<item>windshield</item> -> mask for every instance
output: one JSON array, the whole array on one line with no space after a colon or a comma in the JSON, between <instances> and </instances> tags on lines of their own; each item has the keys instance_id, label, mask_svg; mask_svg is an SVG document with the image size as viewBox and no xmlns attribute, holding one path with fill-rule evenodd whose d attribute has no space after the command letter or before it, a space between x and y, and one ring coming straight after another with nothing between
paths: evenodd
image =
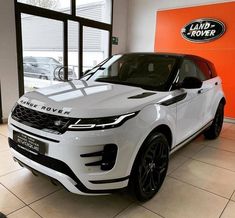
<instances>
[{"instance_id":1,"label":"windshield","mask_svg":"<svg viewBox=\"0 0 235 218\"><path fill-rule=\"evenodd\" d=\"M118 55L114 56L108 61L104 64L97 71L89 80L93 80L99 82L103 82L119 84L141 87L145 89L148 89L160 91L165 91L167 85L172 74L172 70L173 70L176 63L177 58L173 56L162 55L150 54L127 54L125 55Z\"/></svg>"}]
</instances>

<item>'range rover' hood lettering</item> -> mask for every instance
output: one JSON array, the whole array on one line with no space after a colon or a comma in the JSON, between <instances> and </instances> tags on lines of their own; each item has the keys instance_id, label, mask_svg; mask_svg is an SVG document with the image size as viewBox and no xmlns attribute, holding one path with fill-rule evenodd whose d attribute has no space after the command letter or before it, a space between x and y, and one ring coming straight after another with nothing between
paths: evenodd
<instances>
[{"instance_id":1,"label":"'range rover' hood lettering","mask_svg":"<svg viewBox=\"0 0 235 218\"><path fill-rule=\"evenodd\" d=\"M29 100L28 98L24 97L23 97L19 100L18 104L19 103L23 106L25 106L29 108L33 108L39 111L46 112L50 112L59 114L64 115L69 115L71 111L71 108L64 108L60 109L52 107L47 106L46 107L44 103L36 100Z\"/></svg>"}]
</instances>

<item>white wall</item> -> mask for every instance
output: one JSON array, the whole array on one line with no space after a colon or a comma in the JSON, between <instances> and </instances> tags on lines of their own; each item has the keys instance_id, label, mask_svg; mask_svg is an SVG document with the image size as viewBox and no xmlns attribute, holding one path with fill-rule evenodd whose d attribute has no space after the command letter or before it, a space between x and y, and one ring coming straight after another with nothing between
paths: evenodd
<instances>
[{"instance_id":1,"label":"white wall","mask_svg":"<svg viewBox=\"0 0 235 218\"><path fill-rule=\"evenodd\" d=\"M19 98L17 64L16 38L15 27L15 19L14 4L14 0L0 0L0 31L1 29L0 36L0 70L1 92L2 97L3 117L6 120L14 102Z\"/></svg>"},{"instance_id":2,"label":"white wall","mask_svg":"<svg viewBox=\"0 0 235 218\"><path fill-rule=\"evenodd\" d=\"M183 7L214 3L223 2L228 2L230 1L212 0L169 0L171 1L163 0L129 0L128 21L128 29L127 50L130 52L149 52L154 51L155 30L156 28L156 12L159 10L166 9Z\"/></svg>"},{"instance_id":3,"label":"white wall","mask_svg":"<svg viewBox=\"0 0 235 218\"><path fill-rule=\"evenodd\" d=\"M118 37L119 39L119 44L117 45L113 45L112 52L113 54L122 53L126 52L127 42L127 32L128 8L128 0L114 0L113 22L113 36Z\"/></svg>"}]
</instances>

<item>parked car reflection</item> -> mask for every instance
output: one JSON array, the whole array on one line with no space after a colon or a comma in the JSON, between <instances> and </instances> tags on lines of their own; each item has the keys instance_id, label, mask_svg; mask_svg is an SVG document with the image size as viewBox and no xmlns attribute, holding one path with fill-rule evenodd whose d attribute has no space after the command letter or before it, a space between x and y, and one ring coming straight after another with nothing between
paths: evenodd
<instances>
[{"instance_id":1,"label":"parked car reflection","mask_svg":"<svg viewBox=\"0 0 235 218\"><path fill-rule=\"evenodd\" d=\"M62 64L58 61L55 59L51 57L35 57L31 56L29 57L24 57L23 61L24 71L24 76L29 77L42 79L47 80L56 80L63 81L64 79L64 68ZM70 80L74 79L75 74L74 70L73 70L69 68L68 71L68 79Z\"/></svg>"}]
</instances>

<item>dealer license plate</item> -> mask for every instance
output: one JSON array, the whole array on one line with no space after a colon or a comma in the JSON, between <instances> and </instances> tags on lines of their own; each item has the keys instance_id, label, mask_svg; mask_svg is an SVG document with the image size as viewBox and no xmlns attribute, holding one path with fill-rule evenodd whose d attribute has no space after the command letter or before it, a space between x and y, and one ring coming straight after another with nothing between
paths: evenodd
<instances>
[{"instance_id":1,"label":"dealer license plate","mask_svg":"<svg viewBox=\"0 0 235 218\"><path fill-rule=\"evenodd\" d=\"M32 153L37 154L45 154L48 144L40 141L36 139L21 133L14 131L13 132L13 139L17 144L20 147Z\"/></svg>"}]
</instances>

